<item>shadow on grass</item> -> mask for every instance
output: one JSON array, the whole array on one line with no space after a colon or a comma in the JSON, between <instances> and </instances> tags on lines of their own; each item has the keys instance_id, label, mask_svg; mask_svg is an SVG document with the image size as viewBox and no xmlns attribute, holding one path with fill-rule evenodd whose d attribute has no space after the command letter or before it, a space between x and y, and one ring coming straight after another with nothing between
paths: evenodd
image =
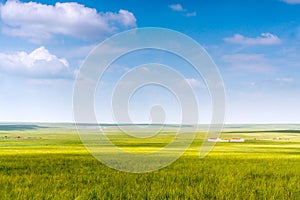
<instances>
[{"instance_id":1,"label":"shadow on grass","mask_svg":"<svg viewBox=\"0 0 300 200\"><path fill-rule=\"evenodd\" d=\"M222 133L300 133L300 130L263 130L259 131L226 131Z\"/></svg>"},{"instance_id":2,"label":"shadow on grass","mask_svg":"<svg viewBox=\"0 0 300 200\"><path fill-rule=\"evenodd\" d=\"M0 125L0 131L21 131L30 130L34 130L42 128L47 128L47 127L35 125Z\"/></svg>"}]
</instances>

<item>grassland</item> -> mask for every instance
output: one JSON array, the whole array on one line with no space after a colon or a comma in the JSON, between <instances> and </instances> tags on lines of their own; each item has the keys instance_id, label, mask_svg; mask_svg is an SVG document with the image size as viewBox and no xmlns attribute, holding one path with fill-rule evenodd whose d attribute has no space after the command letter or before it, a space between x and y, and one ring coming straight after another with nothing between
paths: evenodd
<instances>
[{"instance_id":1,"label":"grassland","mask_svg":"<svg viewBox=\"0 0 300 200\"><path fill-rule=\"evenodd\" d=\"M246 143L218 143L210 154L203 159L199 159L199 149L204 137L204 132L200 130L194 142L183 156L171 165L158 171L140 174L127 173L108 168L90 155L81 142L72 124L46 124L30 125L0 125L0 199L300 199L300 125L254 125L226 126L221 138L242 137L246 139ZM119 145L128 150L158 149L169 141L168 134L172 134L173 128L169 128L161 133L166 139L153 140L137 145L137 141L117 140ZM114 127L107 127L107 131L113 134L114 139L122 138Z\"/></svg>"}]
</instances>

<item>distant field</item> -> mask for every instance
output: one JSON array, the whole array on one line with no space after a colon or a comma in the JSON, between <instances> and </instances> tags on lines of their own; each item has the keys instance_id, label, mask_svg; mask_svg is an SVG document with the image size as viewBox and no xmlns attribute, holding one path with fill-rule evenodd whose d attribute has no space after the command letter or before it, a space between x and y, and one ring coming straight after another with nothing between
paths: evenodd
<instances>
[{"instance_id":1,"label":"distant field","mask_svg":"<svg viewBox=\"0 0 300 200\"><path fill-rule=\"evenodd\" d=\"M218 143L210 154L203 159L199 159L199 150L204 138L206 126L200 127L196 138L191 146L181 158L166 168L153 172L141 174L131 174L111 169L102 164L87 152L72 124L0 124L0 199L256 199L300 199L300 125L227 125L220 137L224 138L241 137L246 139L245 143ZM154 151L164 146L172 139L176 126L169 126L162 130L158 137L145 141L141 140L131 140L122 136L114 126L106 126L105 131L111 135L112 141L123 149L130 151ZM93 129L93 125L80 127L88 132Z\"/></svg>"}]
</instances>

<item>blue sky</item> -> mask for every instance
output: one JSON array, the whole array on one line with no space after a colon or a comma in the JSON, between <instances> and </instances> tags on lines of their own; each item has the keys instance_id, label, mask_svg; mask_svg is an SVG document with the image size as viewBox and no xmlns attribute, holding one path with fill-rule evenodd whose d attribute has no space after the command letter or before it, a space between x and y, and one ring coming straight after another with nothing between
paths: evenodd
<instances>
[{"instance_id":1,"label":"blue sky","mask_svg":"<svg viewBox=\"0 0 300 200\"><path fill-rule=\"evenodd\" d=\"M138 1L130 0L118 1L112 0L60 2L46 0L40 1L1 1L0 36L0 121L71 122L73 118L72 113L72 95L75 76L82 62L95 45L116 33L133 28L150 27L162 27L182 32L197 41L205 48L217 65L223 78L227 95L226 123L300 123L300 0L231 0L225 1L221 0L151 1ZM104 101L96 101L96 108L102 112L98 119L102 122L112 122L110 111L105 109L110 102L105 97L110 91L115 80L129 67L146 62L164 62L177 68L189 81L197 94L201 112L200 123L209 123L211 111L208 94L200 77L179 61L175 63L173 57L153 52L143 52L121 60L112 67L112 71L104 78L102 86L98 88L98 99ZM149 99L166 106L166 112L169 111L170 122L178 122L176 103L169 93L149 87L134 97L132 104L132 117L137 122L147 121L149 108L153 103ZM154 96L162 96L156 100Z\"/></svg>"}]
</instances>

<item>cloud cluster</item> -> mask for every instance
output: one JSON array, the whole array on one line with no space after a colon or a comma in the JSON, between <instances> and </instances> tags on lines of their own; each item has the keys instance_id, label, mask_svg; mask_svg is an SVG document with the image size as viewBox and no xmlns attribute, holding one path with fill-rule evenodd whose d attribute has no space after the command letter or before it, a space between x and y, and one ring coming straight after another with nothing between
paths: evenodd
<instances>
[{"instance_id":1,"label":"cloud cluster","mask_svg":"<svg viewBox=\"0 0 300 200\"><path fill-rule=\"evenodd\" d=\"M178 12L183 12L184 14L184 16L189 17L193 17L197 15L197 13L195 12L188 12L188 10L184 8L183 7L181 4L172 4L168 6L171 10Z\"/></svg>"},{"instance_id":2,"label":"cloud cluster","mask_svg":"<svg viewBox=\"0 0 300 200\"><path fill-rule=\"evenodd\" d=\"M7 1L7 2L0 7L1 11L1 22L6 25L1 29L5 34L10 35L28 38L34 42L52 39L51 38L56 34L70 36L86 40L97 39L102 38L119 30L137 26L136 25L136 19L132 12L120 9L118 13L109 12L99 13L96 9L85 7L85 6L74 2L66 3L57 3L54 5L49 5L33 2L26 3L15 0Z\"/></svg>"},{"instance_id":3,"label":"cloud cluster","mask_svg":"<svg viewBox=\"0 0 300 200\"><path fill-rule=\"evenodd\" d=\"M281 1L289 4L300 4L300 0L283 0Z\"/></svg>"},{"instance_id":4,"label":"cloud cluster","mask_svg":"<svg viewBox=\"0 0 300 200\"><path fill-rule=\"evenodd\" d=\"M7 74L14 75L23 76L31 78L43 78L47 79L60 78L69 78L73 75L69 68L69 64L67 60L63 58L59 58L49 52L46 48L42 46L36 49L30 53L23 52L18 52L14 54L8 54L0 53L0 72L3 74Z\"/></svg>"},{"instance_id":5,"label":"cloud cluster","mask_svg":"<svg viewBox=\"0 0 300 200\"><path fill-rule=\"evenodd\" d=\"M185 11L185 8L184 10L181 4L171 4L173 5L169 5L169 8L175 11Z\"/></svg>"},{"instance_id":6,"label":"cloud cluster","mask_svg":"<svg viewBox=\"0 0 300 200\"><path fill-rule=\"evenodd\" d=\"M231 43L237 44L248 45L276 45L281 44L281 41L277 36L270 33L262 33L260 37L253 38L242 36L244 35L236 34L232 37L224 38L224 41Z\"/></svg>"}]
</instances>

